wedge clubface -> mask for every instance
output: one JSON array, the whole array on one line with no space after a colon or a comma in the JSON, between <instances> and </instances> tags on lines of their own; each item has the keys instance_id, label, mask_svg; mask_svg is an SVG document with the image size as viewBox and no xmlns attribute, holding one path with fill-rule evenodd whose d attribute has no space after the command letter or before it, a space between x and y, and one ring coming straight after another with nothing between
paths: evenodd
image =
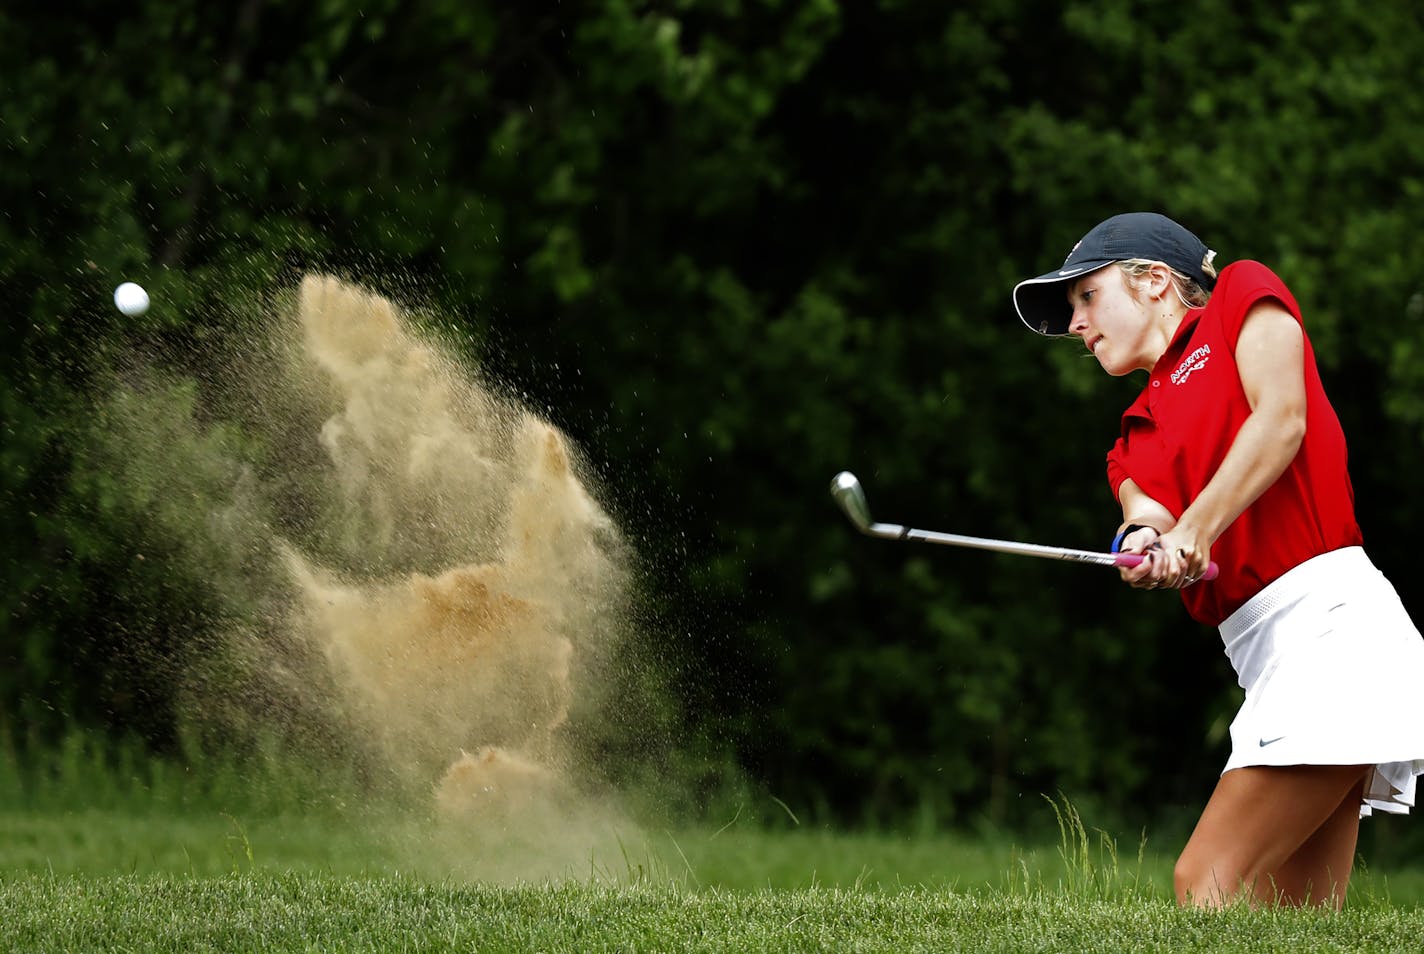
<instances>
[{"instance_id":1,"label":"wedge clubface","mask_svg":"<svg viewBox=\"0 0 1424 954\"><path fill-rule=\"evenodd\" d=\"M915 529L899 525L873 522L864 490L856 477L848 471L836 475L831 484L831 494L849 519L862 533L881 538L922 542L1107 566L1133 567L1141 563L1145 557L1138 554L1101 552L1063 548L983 538ZM1204 580L1215 579L1220 569L1213 561L1202 576Z\"/></svg>"}]
</instances>

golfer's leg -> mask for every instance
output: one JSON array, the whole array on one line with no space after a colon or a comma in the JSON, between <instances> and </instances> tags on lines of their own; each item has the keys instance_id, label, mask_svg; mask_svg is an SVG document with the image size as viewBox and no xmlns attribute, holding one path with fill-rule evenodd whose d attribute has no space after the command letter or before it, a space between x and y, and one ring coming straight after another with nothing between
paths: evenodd
<instances>
[{"instance_id":1,"label":"golfer's leg","mask_svg":"<svg viewBox=\"0 0 1424 954\"><path fill-rule=\"evenodd\" d=\"M1283 903L1298 905L1313 904L1340 909L1343 905L1355 858L1359 829L1359 815L1364 783L1363 775L1345 796L1329 819L1281 866L1273 872L1273 880Z\"/></svg>"},{"instance_id":2,"label":"golfer's leg","mask_svg":"<svg viewBox=\"0 0 1424 954\"><path fill-rule=\"evenodd\" d=\"M1337 812L1346 796L1364 776L1364 766L1291 766L1283 767L1247 767L1223 774L1175 868L1174 883L1179 903L1214 907L1233 899L1244 890L1254 899L1272 903L1277 895L1270 878Z\"/></svg>"}]
</instances>

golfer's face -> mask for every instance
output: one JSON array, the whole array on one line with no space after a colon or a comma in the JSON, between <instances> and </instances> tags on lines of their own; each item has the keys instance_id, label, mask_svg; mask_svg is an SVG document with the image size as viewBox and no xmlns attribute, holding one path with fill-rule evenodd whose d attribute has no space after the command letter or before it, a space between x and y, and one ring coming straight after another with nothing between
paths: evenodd
<instances>
[{"instance_id":1,"label":"golfer's face","mask_svg":"<svg viewBox=\"0 0 1424 954\"><path fill-rule=\"evenodd\" d=\"M1147 325L1142 305L1129 289L1123 271L1115 265L1108 265L1071 283L1068 290L1068 298L1073 310L1068 332L1078 336L1109 374L1118 376L1144 366L1144 335Z\"/></svg>"}]
</instances>

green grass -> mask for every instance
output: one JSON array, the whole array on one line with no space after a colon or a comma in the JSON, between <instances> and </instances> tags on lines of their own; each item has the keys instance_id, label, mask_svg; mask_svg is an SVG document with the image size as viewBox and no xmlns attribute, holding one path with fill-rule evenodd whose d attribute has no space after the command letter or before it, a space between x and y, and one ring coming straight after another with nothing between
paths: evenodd
<instances>
[{"instance_id":1,"label":"green grass","mask_svg":"<svg viewBox=\"0 0 1424 954\"><path fill-rule=\"evenodd\" d=\"M154 877L0 879L0 948L31 951L120 950L177 951L231 950L744 951L826 950L831 951L1416 951L1424 931L1424 913L1371 903L1334 916L1310 911L1184 911L1163 900L1132 895L1102 901L1061 892L989 893L920 889L892 892L823 888L740 892L661 885L574 883L509 887L426 883L407 879L265 874L209 879Z\"/></svg>"},{"instance_id":2,"label":"green grass","mask_svg":"<svg viewBox=\"0 0 1424 954\"><path fill-rule=\"evenodd\" d=\"M669 828L601 818L568 829L471 834L386 805L363 803L318 787L276 785L291 780L274 766L196 773L135 757L108 758L75 743L44 767L0 766L0 917L0 950L579 950L1090 951L1123 950L1415 951L1424 935L1424 872L1408 868L1358 873L1345 913L1238 909L1214 914L1179 910L1170 898L1170 867L1176 845L1118 844L1085 824L1066 801L1042 809L1061 826L1059 840L1025 846L1003 835L848 833L807 825L752 823L737 811L722 825Z\"/></svg>"},{"instance_id":3,"label":"green grass","mask_svg":"<svg viewBox=\"0 0 1424 954\"><path fill-rule=\"evenodd\" d=\"M494 879L505 878L507 859L481 857L472 841L452 847L478 854L461 860L429 822L369 813L244 818L190 806L179 812L105 810L5 811L0 821L0 950L482 950L694 950L975 951L1417 950L1424 926L1417 876L1410 901L1401 903L1396 879L1370 872L1356 881L1345 913L1235 910L1216 914L1178 910L1168 893L1170 857L1147 852L1126 856L1089 831L1069 825L1064 843L1025 851L1008 842L941 833L915 836L746 827L625 832L610 854L565 862L532 880L492 880L480 876L482 862Z\"/></svg>"}]
</instances>

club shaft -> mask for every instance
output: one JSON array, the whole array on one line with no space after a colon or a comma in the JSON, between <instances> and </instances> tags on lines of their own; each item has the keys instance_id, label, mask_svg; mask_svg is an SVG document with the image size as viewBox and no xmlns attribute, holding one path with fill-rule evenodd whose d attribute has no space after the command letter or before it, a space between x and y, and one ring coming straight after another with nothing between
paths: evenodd
<instances>
[{"instance_id":1,"label":"club shaft","mask_svg":"<svg viewBox=\"0 0 1424 954\"><path fill-rule=\"evenodd\" d=\"M1141 554L1100 552L1023 543L916 529L898 525L872 522L869 507L859 481L849 471L842 471L832 480L831 493L851 522L865 534L888 539L938 544L1019 555L1106 566L1137 567L1146 558ZM1215 580L1219 573L1218 564L1211 562L1200 578L1204 580Z\"/></svg>"},{"instance_id":2,"label":"club shaft","mask_svg":"<svg viewBox=\"0 0 1424 954\"><path fill-rule=\"evenodd\" d=\"M865 531L870 535L885 538L977 549L1017 555L1086 563L1107 566L1136 566L1143 558L1135 554L1118 554L1023 543L916 529L893 524L873 523Z\"/></svg>"}]
</instances>

